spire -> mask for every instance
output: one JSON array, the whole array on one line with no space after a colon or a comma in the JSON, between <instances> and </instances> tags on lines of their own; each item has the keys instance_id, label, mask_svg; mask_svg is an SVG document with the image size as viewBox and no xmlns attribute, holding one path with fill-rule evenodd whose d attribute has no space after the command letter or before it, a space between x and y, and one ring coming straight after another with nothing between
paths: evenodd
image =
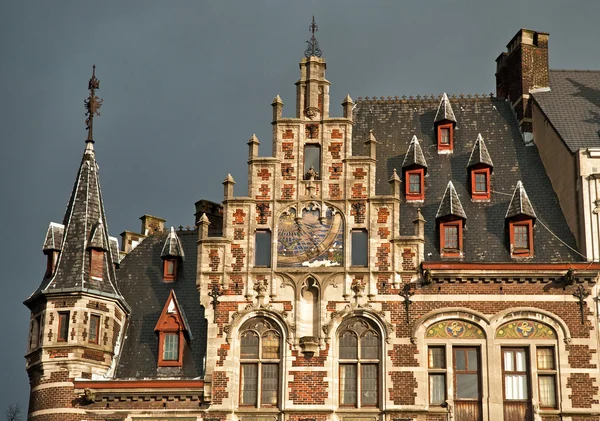
<instances>
[{"instance_id":1,"label":"spire","mask_svg":"<svg viewBox=\"0 0 600 421\"><path fill-rule=\"evenodd\" d=\"M447 94L444 92L441 100L436 114L434 120L434 124L443 121L450 121L455 123L457 122L449 100Z\"/></svg>"},{"instance_id":2,"label":"spire","mask_svg":"<svg viewBox=\"0 0 600 421\"><path fill-rule=\"evenodd\" d=\"M533 208L526 192L521 181L518 181L506 214L505 218L510 218L521 215L528 216L532 218L537 218L535 212Z\"/></svg>"},{"instance_id":3,"label":"spire","mask_svg":"<svg viewBox=\"0 0 600 421\"><path fill-rule=\"evenodd\" d=\"M308 45L306 49L304 54L306 58L313 57L322 57L322 52L320 48L317 40L314 33L318 31L318 26L316 25L314 15L312 16L312 22L309 26L309 30L312 34L310 41L306 41Z\"/></svg>"},{"instance_id":4,"label":"spire","mask_svg":"<svg viewBox=\"0 0 600 421\"><path fill-rule=\"evenodd\" d=\"M413 137L409 145L409 147L402 164L402 169L413 165L417 165L427 169L427 163L425 159L419 142L416 136Z\"/></svg>"},{"instance_id":5,"label":"spire","mask_svg":"<svg viewBox=\"0 0 600 421\"><path fill-rule=\"evenodd\" d=\"M453 216L465 219L467 219L466 215L463 208L456 191L453 185L452 181L449 181L440 204L435 219L448 216Z\"/></svg>"},{"instance_id":6,"label":"spire","mask_svg":"<svg viewBox=\"0 0 600 421\"><path fill-rule=\"evenodd\" d=\"M184 261L184 251L181 243L179 238L176 233L174 227L171 227L170 231L166 239L161 252L161 258L172 257L179 257Z\"/></svg>"},{"instance_id":7,"label":"spire","mask_svg":"<svg viewBox=\"0 0 600 421\"><path fill-rule=\"evenodd\" d=\"M99 110L104 100L98 98L95 94L95 90L99 88L99 81L95 75L95 69L97 67L93 64L93 72L88 84L89 96L84 102L84 106L87 111L86 111L85 115L87 116L86 123L86 129L88 132L86 143L90 144L94 143L93 136L93 120L94 116L100 116ZM90 149L93 149L91 145L90 145Z\"/></svg>"},{"instance_id":8,"label":"spire","mask_svg":"<svg viewBox=\"0 0 600 421\"><path fill-rule=\"evenodd\" d=\"M89 134L86 146L66 210L62 225L57 224L52 228L55 247L61 252L53 275L44 279L38 289L26 302L30 301L41 294L49 294L62 291L84 291L114 297L124 301L116 285L116 275L114 269L113 255L110 251L109 238L98 173L98 169L92 144L91 132L93 115L97 113L100 101L94 96L94 90L98 88L98 82L94 74L89 84L90 96L87 101ZM90 277L90 248L104 251L101 277Z\"/></svg>"},{"instance_id":9,"label":"spire","mask_svg":"<svg viewBox=\"0 0 600 421\"><path fill-rule=\"evenodd\" d=\"M488 151L485 143L480 133L479 133L471 153L467 167L468 168L478 164L484 164L490 167L493 167L493 163Z\"/></svg>"}]
</instances>

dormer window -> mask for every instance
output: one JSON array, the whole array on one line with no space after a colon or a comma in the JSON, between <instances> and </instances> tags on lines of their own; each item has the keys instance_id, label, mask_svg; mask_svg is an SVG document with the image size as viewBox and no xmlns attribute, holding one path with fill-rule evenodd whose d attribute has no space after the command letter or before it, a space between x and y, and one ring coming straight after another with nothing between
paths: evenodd
<instances>
[{"instance_id":1,"label":"dormer window","mask_svg":"<svg viewBox=\"0 0 600 421\"><path fill-rule=\"evenodd\" d=\"M186 337L191 338L191 333L187 322L182 312L174 292L172 290L164 307L154 330L158 335L158 367L181 367L183 364L184 347L186 343Z\"/></svg>"},{"instance_id":2,"label":"dormer window","mask_svg":"<svg viewBox=\"0 0 600 421\"><path fill-rule=\"evenodd\" d=\"M416 168L414 169L405 171L405 184L406 188L405 192L407 200L424 200L424 168Z\"/></svg>"},{"instance_id":3,"label":"dormer window","mask_svg":"<svg viewBox=\"0 0 600 421\"><path fill-rule=\"evenodd\" d=\"M179 265L184 259L184 252L180 240L172 226L171 229L166 239L161 252L161 257L163 261L163 278L164 282L174 282L177 278Z\"/></svg>"},{"instance_id":4,"label":"dormer window","mask_svg":"<svg viewBox=\"0 0 600 421\"><path fill-rule=\"evenodd\" d=\"M104 251L95 249L90 249L90 278L93 280L102 280L103 275L104 255Z\"/></svg>"},{"instance_id":5,"label":"dormer window","mask_svg":"<svg viewBox=\"0 0 600 421\"><path fill-rule=\"evenodd\" d=\"M441 257L463 257L463 229L466 219L466 214L451 180L448 184L436 215L436 220L438 224L439 236L439 248Z\"/></svg>"},{"instance_id":6,"label":"dormer window","mask_svg":"<svg viewBox=\"0 0 600 421\"><path fill-rule=\"evenodd\" d=\"M427 165L419 142L416 136L413 136L406 154L402 165L405 188L405 196L407 201L424 201L424 181Z\"/></svg>"},{"instance_id":7,"label":"dormer window","mask_svg":"<svg viewBox=\"0 0 600 421\"><path fill-rule=\"evenodd\" d=\"M454 135L454 131L457 121L452 109L450 102L446 94L444 93L440 102L434 121L434 126L436 130L437 146L439 153L449 153L453 151Z\"/></svg>"},{"instance_id":8,"label":"dormer window","mask_svg":"<svg viewBox=\"0 0 600 421\"><path fill-rule=\"evenodd\" d=\"M473 200L489 200L491 196L490 179L491 172L493 168L493 164L485 143L480 133L478 136L471 153L467 167L470 175L470 184L471 196Z\"/></svg>"},{"instance_id":9,"label":"dormer window","mask_svg":"<svg viewBox=\"0 0 600 421\"><path fill-rule=\"evenodd\" d=\"M536 215L521 181L518 182L505 217L507 222L511 257L518 258L534 257L534 246L533 227L536 217Z\"/></svg>"},{"instance_id":10,"label":"dormer window","mask_svg":"<svg viewBox=\"0 0 600 421\"><path fill-rule=\"evenodd\" d=\"M177 276L177 259L173 257L168 257L163 260L163 278L165 282L171 282L175 280Z\"/></svg>"},{"instance_id":11,"label":"dormer window","mask_svg":"<svg viewBox=\"0 0 600 421\"><path fill-rule=\"evenodd\" d=\"M440 236L440 254L444 257L455 257L462 256L463 250L463 221L459 219L442 222L439 223Z\"/></svg>"},{"instance_id":12,"label":"dormer window","mask_svg":"<svg viewBox=\"0 0 600 421\"><path fill-rule=\"evenodd\" d=\"M57 250L50 250L46 252L47 260L47 264L46 269L45 276L48 277L52 276L55 272L56 266L60 252Z\"/></svg>"},{"instance_id":13,"label":"dormer window","mask_svg":"<svg viewBox=\"0 0 600 421\"><path fill-rule=\"evenodd\" d=\"M47 261L45 277L50 277L54 275L61 249L64 232L64 225L52 222L49 226L44 243L43 251L46 256Z\"/></svg>"}]
</instances>

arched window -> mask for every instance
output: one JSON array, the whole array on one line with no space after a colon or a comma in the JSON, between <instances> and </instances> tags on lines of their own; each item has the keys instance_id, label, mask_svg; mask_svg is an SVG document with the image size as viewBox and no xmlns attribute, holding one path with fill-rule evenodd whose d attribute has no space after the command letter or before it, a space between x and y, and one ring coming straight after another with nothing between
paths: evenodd
<instances>
[{"instance_id":1,"label":"arched window","mask_svg":"<svg viewBox=\"0 0 600 421\"><path fill-rule=\"evenodd\" d=\"M351 318L342 324L338 332L339 352L340 405L345 406L365 407L378 405L380 364L381 352L381 336L373 325L367 320L360 318Z\"/></svg>"},{"instance_id":2,"label":"arched window","mask_svg":"<svg viewBox=\"0 0 600 421\"><path fill-rule=\"evenodd\" d=\"M240 404L246 406L278 406L281 351L281 335L273 323L263 318L255 318L246 322L240 330L240 361L241 365L240 388Z\"/></svg>"}]
</instances>

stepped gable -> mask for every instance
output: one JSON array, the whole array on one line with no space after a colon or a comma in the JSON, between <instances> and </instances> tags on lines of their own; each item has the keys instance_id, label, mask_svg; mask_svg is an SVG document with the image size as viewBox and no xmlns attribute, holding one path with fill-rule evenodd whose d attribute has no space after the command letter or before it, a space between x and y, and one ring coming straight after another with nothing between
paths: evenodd
<instances>
[{"instance_id":1,"label":"stepped gable","mask_svg":"<svg viewBox=\"0 0 600 421\"><path fill-rule=\"evenodd\" d=\"M568 245L576 249L575 240L568 227L535 146L525 146L523 142L509 104L490 96L463 97L450 97L456 119L462 123L454 132L454 152L448 155L437 154L433 122L439 106L439 97L380 99L358 99L353 113L353 155L369 155L364 145L371 129L380 142L377 149L377 194L389 194L389 180L395 168L401 168L411 137L417 136L428 166L425 181L425 203L407 202L401 193L401 235L412 235L414 227L411 221L419 206L425 220L425 261L441 261L435 218L448 181L452 180L469 222L469 227L464 233L464 262L512 262L505 224L505 215L518 180L524 180L532 205L538 212L538 218ZM491 197L489 201L473 202L470 198L467 167L478 133L484 138L489 154L494 157L494 171L491 177ZM537 224L534 229L535 253L532 262L582 261L581 257L564 245L541 225Z\"/></svg>"},{"instance_id":2,"label":"stepped gable","mask_svg":"<svg viewBox=\"0 0 600 421\"><path fill-rule=\"evenodd\" d=\"M196 259L188 259L179 264L177 282L167 283L163 282L163 262L161 256L164 245L170 235L167 230L149 236L122 259L119 271L120 287L124 297L133 306L125 340L116 372L116 379L133 379L163 377L184 378L196 378L204 375L202 365L206 350L206 322L204 318L204 310L199 304L199 296L196 286ZM184 345L183 367L157 367L157 359L159 354L157 334L154 329L172 289L175 293L179 304L189 325L191 339ZM198 230L176 231L183 251L187 256L197 256Z\"/></svg>"},{"instance_id":3,"label":"stepped gable","mask_svg":"<svg viewBox=\"0 0 600 421\"><path fill-rule=\"evenodd\" d=\"M61 252L58 259L56 269L52 276L44 278L37 290L28 298L27 303L41 294L59 292L84 291L121 299L122 298L117 286L112 252L105 253L102 278L90 277L89 268L90 262L88 251L91 246L105 251L109 251L108 238L109 238L98 173L98 166L96 162L93 141L88 140L65 214L62 225L64 226L62 240L59 248ZM54 236L55 242L59 236L60 230L56 230Z\"/></svg>"},{"instance_id":4,"label":"stepped gable","mask_svg":"<svg viewBox=\"0 0 600 421\"><path fill-rule=\"evenodd\" d=\"M549 70L550 90L533 91L531 95L540 107L542 111L554 127L571 152L575 152L581 148L600 148L600 71L562 70Z\"/></svg>"}]
</instances>

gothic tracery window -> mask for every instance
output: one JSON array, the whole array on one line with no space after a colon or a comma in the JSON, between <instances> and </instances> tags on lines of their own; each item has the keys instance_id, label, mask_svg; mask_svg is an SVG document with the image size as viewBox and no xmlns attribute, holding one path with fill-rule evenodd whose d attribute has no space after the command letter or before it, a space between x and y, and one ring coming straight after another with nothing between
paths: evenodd
<instances>
[{"instance_id":1,"label":"gothic tracery window","mask_svg":"<svg viewBox=\"0 0 600 421\"><path fill-rule=\"evenodd\" d=\"M379 367L381 351L381 336L373 325L365 319L359 318L352 318L342 324L338 332L339 348L339 366L340 404L344 406L351 406L362 407L378 405L379 376Z\"/></svg>"},{"instance_id":2,"label":"gothic tracery window","mask_svg":"<svg viewBox=\"0 0 600 421\"><path fill-rule=\"evenodd\" d=\"M278 402L281 353L281 334L273 323L263 318L255 318L246 322L240 330L240 360L241 364L240 389L240 404L247 406L277 406Z\"/></svg>"}]
</instances>

